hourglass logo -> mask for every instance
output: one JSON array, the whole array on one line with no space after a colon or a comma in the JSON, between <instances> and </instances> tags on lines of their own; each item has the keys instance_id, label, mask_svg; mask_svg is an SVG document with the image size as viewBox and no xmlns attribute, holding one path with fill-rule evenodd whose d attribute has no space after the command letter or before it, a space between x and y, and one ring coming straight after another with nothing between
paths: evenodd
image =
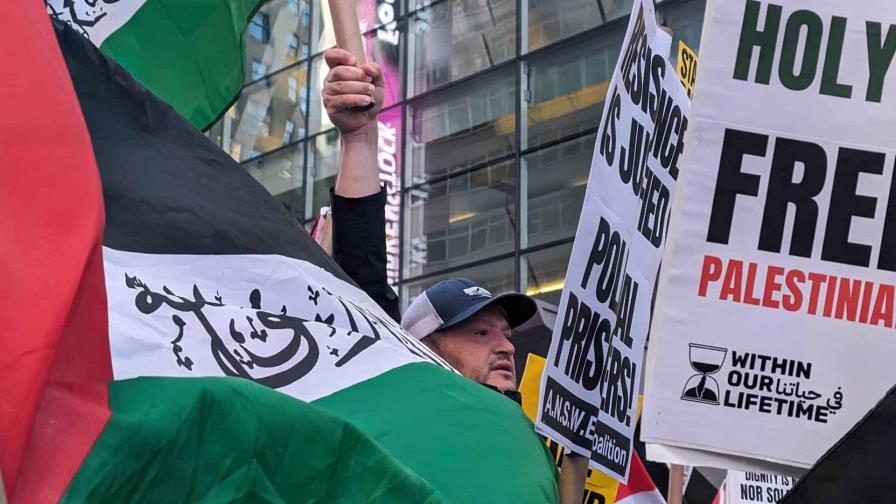
<instances>
[{"instance_id":1,"label":"hourglass logo","mask_svg":"<svg viewBox=\"0 0 896 504\"><path fill-rule=\"evenodd\" d=\"M689 343L689 358L691 367L698 373L688 379L682 393L681 399L685 400L717 405L719 404L720 391L718 383L711 375L717 373L721 368L728 350L725 348L709 346L700 344Z\"/></svg>"}]
</instances>

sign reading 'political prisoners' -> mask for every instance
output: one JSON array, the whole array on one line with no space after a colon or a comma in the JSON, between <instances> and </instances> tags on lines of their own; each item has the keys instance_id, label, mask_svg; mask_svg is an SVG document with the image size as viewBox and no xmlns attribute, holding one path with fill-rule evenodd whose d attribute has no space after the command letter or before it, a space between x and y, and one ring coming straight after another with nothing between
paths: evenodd
<instances>
[{"instance_id":1,"label":"sign reading 'political prisoners'","mask_svg":"<svg viewBox=\"0 0 896 504\"><path fill-rule=\"evenodd\" d=\"M620 57L608 92L594 154L583 209L578 228L543 379L538 414L537 429L577 453L591 457L592 464L622 482L628 478L644 348L650 320L651 299L665 237L672 196L678 175L690 100L669 61L671 37L658 27L651 1L643 0L635 2Z\"/></svg>"},{"instance_id":2,"label":"sign reading 'political prisoners'","mask_svg":"<svg viewBox=\"0 0 896 504\"><path fill-rule=\"evenodd\" d=\"M896 372L889 361L896 349L896 186L893 182L896 145L891 129L896 106L893 60L896 53L896 13L889 2L877 0L863 2L726 0L709 2L702 44L700 78L691 117L685 173L672 212L669 244L665 252L648 358L643 436L645 441L767 460L798 467L810 466L896 383Z\"/></svg>"}]
</instances>

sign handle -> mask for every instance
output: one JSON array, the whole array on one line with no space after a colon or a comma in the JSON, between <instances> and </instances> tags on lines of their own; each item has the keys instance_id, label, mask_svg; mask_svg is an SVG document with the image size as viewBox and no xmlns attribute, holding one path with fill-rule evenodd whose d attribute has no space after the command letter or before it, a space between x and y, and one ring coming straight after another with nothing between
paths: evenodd
<instances>
[{"instance_id":1,"label":"sign handle","mask_svg":"<svg viewBox=\"0 0 896 504\"><path fill-rule=\"evenodd\" d=\"M684 466L676 464L671 464L670 467L667 504L682 504L684 483Z\"/></svg>"},{"instance_id":2,"label":"sign handle","mask_svg":"<svg viewBox=\"0 0 896 504\"><path fill-rule=\"evenodd\" d=\"M581 504L583 495L589 462L588 458L584 456L572 453L569 453L563 456L563 461L558 481L558 487L560 499L560 504Z\"/></svg>"},{"instance_id":3,"label":"sign handle","mask_svg":"<svg viewBox=\"0 0 896 504\"><path fill-rule=\"evenodd\" d=\"M365 64L366 60L361 37L356 7L356 0L328 0L337 46L338 47L347 51L354 55L357 61L356 66L361 66Z\"/></svg>"}]
</instances>

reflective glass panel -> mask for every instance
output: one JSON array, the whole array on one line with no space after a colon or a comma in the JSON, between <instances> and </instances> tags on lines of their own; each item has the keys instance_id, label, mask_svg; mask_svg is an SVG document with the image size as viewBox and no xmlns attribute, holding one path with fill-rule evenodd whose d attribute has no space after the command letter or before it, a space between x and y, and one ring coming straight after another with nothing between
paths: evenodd
<instances>
[{"instance_id":1,"label":"reflective glass panel","mask_svg":"<svg viewBox=\"0 0 896 504\"><path fill-rule=\"evenodd\" d=\"M699 53L700 43L705 6L705 0L692 0L688 2L681 2L661 9L658 16L662 23L673 29L672 58L673 65L677 64L677 51L680 39L693 50Z\"/></svg>"},{"instance_id":2,"label":"reflective glass panel","mask_svg":"<svg viewBox=\"0 0 896 504\"><path fill-rule=\"evenodd\" d=\"M302 99L306 94L307 66L302 65L279 72L244 88L235 104L210 131L210 137L236 160L241 161L253 158L304 137L306 101Z\"/></svg>"},{"instance_id":3,"label":"reflective glass panel","mask_svg":"<svg viewBox=\"0 0 896 504\"><path fill-rule=\"evenodd\" d=\"M527 192L527 231L528 241L524 246L534 246L570 237L575 234L584 197L596 135L589 135L584 137L544 149L525 156L524 163L524 173L528 175Z\"/></svg>"},{"instance_id":4,"label":"reflective glass panel","mask_svg":"<svg viewBox=\"0 0 896 504\"><path fill-rule=\"evenodd\" d=\"M598 126L609 84L621 47L623 32L615 30L572 47L538 56L531 61L529 74L528 133L528 147L534 147L545 142L571 135L586 129Z\"/></svg>"},{"instance_id":5,"label":"reflective glass panel","mask_svg":"<svg viewBox=\"0 0 896 504\"><path fill-rule=\"evenodd\" d=\"M514 261L512 257L498 261L457 271L442 275L438 275L422 280L404 283L401 287L401 307L406 308L415 297L428 288L440 281L455 278L468 278L495 295L514 291L515 285Z\"/></svg>"},{"instance_id":6,"label":"reflective glass panel","mask_svg":"<svg viewBox=\"0 0 896 504\"><path fill-rule=\"evenodd\" d=\"M606 21L611 21L615 19L630 15L634 1L635 0L600 0L602 6Z\"/></svg>"},{"instance_id":7,"label":"reflective glass panel","mask_svg":"<svg viewBox=\"0 0 896 504\"><path fill-rule=\"evenodd\" d=\"M244 39L246 81L254 81L269 72L273 72L297 62L302 58L302 52L307 51L310 43L310 18L303 16L304 12L310 12L310 0L269 0L261 6L247 29Z\"/></svg>"},{"instance_id":8,"label":"reflective glass panel","mask_svg":"<svg viewBox=\"0 0 896 504\"><path fill-rule=\"evenodd\" d=\"M523 270L526 271L526 284L522 289L526 294L554 304L559 304L572 249L572 242L566 244L541 250L521 256Z\"/></svg>"},{"instance_id":9,"label":"reflective glass panel","mask_svg":"<svg viewBox=\"0 0 896 504\"><path fill-rule=\"evenodd\" d=\"M409 106L409 137L407 142L411 175L413 184L421 183L431 178L475 166L511 153L515 147L515 82L513 69L485 76L463 85L428 97Z\"/></svg>"},{"instance_id":10,"label":"reflective glass panel","mask_svg":"<svg viewBox=\"0 0 896 504\"><path fill-rule=\"evenodd\" d=\"M512 160L453 177L445 181L424 185L405 193L405 224L406 228L404 277L409 278L422 275L501 254L513 250L515 239L515 205L516 183Z\"/></svg>"},{"instance_id":11,"label":"reflective glass panel","mask_svg":"<svg viewBox=\"0 0 896 504\"><path fill-rule=\"evenodd\" d=\"M312 184L310 188L313 214L316 215L321 207L330 205L329 189L335 185L340 156L340 142L337 130L333 129L327 132L314 137L310 160L309 180Z\"/></svg>"},{"instance_id":12,"label":"reflective glass panel","mask_svg":"<svg viewBox=\"0 0 896 504\"><path fill-rule=\"evenodd\" d=\"M299 144L241 165L257 180L300 222L304 219L303 170L303 144Z\"/></svg>"},{"instance_id":13,"label":"reflective glass panel","mask_svg":"<svg viewBox=\"0 0 896 504\"><path fill-rule=\"evenodd\" d=\"M602 18L599 5L595 0L529 0L528 49L533 50L547 45L590 28L597 26L602 23Z\"/></svg>"},{"instance_id":14,"label":"reflective glass panel","mask_svg":"<svg viewBox=\"0 0 896 504\"><path fill-rule=\"evenodd\" d=\"M516 0L448 0L417 12L411 18L414 53L409 55L413 84L410 94L416 94L482 70L511 58L516 54Z\"/></svg>"}]
</instances>

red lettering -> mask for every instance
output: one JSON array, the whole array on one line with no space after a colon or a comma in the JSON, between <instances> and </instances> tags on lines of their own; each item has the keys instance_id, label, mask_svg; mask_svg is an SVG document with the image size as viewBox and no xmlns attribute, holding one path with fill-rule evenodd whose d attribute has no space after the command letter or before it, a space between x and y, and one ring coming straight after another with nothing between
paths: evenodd
<instances>
[{"instance_id":1,"label":"red lettering","mask_svg":"<svg viewBox=\"0 0 896 504\"><path fill-rule=\"evenodd\" d=\"M776 279L784 274L784 268L770 265L767 269L762 305L769 308L773 308L777 309L779 306L779 301L774 298L773 295L779 292L782 286Z\"/></svg>"},{"instance_id":2,"label":"red lettering","mask_svg":"<svg viewBox=\"0 0 896 504\"><path fill-rule=\"evenodd\" d=\"M839 283L839 287L837 290L837 300L835 314L835 318L842 320L855 321L856 319L862 282L859 280L853 280L841 277Z\"/></svg>"},{"instance_id":3,"label":"red lettering","mask_svg":"<svg viewBox=\"0 0 896 504\"><path fill-rule=\"evenodd\" d=\"M785 310L795 312L799 310L803 301L803 296L798 284L801 284L805 282L806 278L805 274L799 270L789 270L785 277L785 282L790 294L784 295L782 298L782 305Z\"/></svg>"},{"instance_id":4,"label":"red lettering","mask_svg":"<svg viewBox=\"0 0 896 504\"><path fill-rule=\"evenodd\" d=\"M834 302L836 292L837 288L837 276L831 275L828 280L824 306L823 312L822 316L830 318L833 312Z\"/></svg>"},{"instance_id":5,"label":"red lettering","mask_svg":"<svg viewBox=\"0 0 896 504\"><path fill-rule=\"evenodd\" d=\"M748 304L758 306L761 300L753 295L754 288L757 269L758 269L758 265L752 262L748 264L748 269L745 293L744 294L744 302Z\"/></svg>"},{"instance_id":6,"label":"red lettering","mask_svg":"<svg viewBox=\"0 0 896 504\"><path fill-rule=\"evenodd\" d=\"M870 307L872 296L872 291L874 284L869 281L864 281L864 287L862 297L861 308L859 316L859 321L862 323L868 323L870 311Z\"/></svg>"},{"instance_id":7,"label":"red lettering","mask_svg":"<svg viewBox=\"0 0 896 504\"><path fill-rule=\"evenodd\" d=\"M820 286L827 281L827 277L828 276L816 273L808 273L808 279L811 285L810 289L810 293L808 311L809 314L814 315L817 313L817 309L819 297Z\"/></svg>"},{"instance_id":8,"label":"red lettering","mask_svg":"<svg viewBox=\"0 0 896 504\"><path fill-rule=\"evenodd\" d=\"M728 261L728 266L719 296L721 300L726 300L730 297L734 302L741 302L742 282L741 276L743 272L743 261L732 259Z\"/></svg>"},{"instance_id":9,"label":"red lettering","mask_svg":"<svg viewBox=\"0 0 896 504\"><path fill-rule=\"evenodd\" d=\"M707 298L711 284L718 284L719 300L741 303L773 309L783 309L789 312L805 312L810 315L893 328L896 321L896 284L879 284L873 281L818 273L734 259L722 259L716 256L704 255L698 288L698 296ZM756 280L761 273L764 277Z\"/></svg>"},{"instance_id":10,"label":"red lettering","mask_svg":"<svg viewBox=\"0 0 896 504\"><path fill-rule=\"evenodd\" d=\"M707 288L709 283L717 281L721 278L722 266L722 262L720 258L707 255L704 258L699 287L698 290L698 295L701 297L706 297Z\"/></svg>"},{"instance_id":11,"label":"red lettering","mask_svg":"<svg viewBox=\"0 0 896 504\"><path fill-rule=\"evenodd\" d=\"M893 323L893 309L894 287L888 284L881 284L878 289L877 296L875 300L873 312L870 321L870 325L878 325L879 322L883 322L885 327L892 327Z\"/></svg>"}]
</instances>

